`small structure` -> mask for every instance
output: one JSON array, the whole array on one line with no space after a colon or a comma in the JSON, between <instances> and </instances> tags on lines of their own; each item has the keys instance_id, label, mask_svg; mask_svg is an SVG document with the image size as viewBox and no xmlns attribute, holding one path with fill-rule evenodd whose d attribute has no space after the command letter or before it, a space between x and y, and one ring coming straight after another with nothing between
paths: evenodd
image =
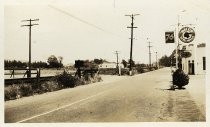
<instances>
[{"instance_id":1,"label":"small structure","mask_svg":"<svg viewBox=\"0 0 210 127\"><path fill-rule=\"evenodd\" d=\"M191 54L191 56L187 58L183 58L182 56L182 69L185 73L193 75L196 74L206 74L206 57L205 50L206 44L204 43L197 44L196 43L192 44L184 45L182 48L184 51L192 53Z\"/></svg>"},{"instance_id":2,"label":"small structure","mask_svg":"<svg viewBox=\"0 0 210 127\"><path fill-rule=\"evenodd\" d=\"M105 62L101 64L100 63L99 68L117 68L117 63L113 62ZM118 65L120 68L124 68L123 64L119 63Z\"/></svg>"}]
</instances>

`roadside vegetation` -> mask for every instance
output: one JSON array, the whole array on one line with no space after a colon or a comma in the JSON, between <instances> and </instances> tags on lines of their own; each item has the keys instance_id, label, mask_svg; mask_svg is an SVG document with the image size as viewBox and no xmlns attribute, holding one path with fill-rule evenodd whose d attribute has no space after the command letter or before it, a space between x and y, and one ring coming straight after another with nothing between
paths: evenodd
<instances>
[{"instance_id":1,"label":"roadside vegetation","mask_svg":"<svg viewBox=\"0 0 210 127\"><path fill-rule=\"evenodd\" d=\"M100 78L99 74L112 75L118 75L118 69L116 68L98 68L100 64L102 64L105 62L109 62L104 59L96 59L92 60L86 60L82 63L83 65L79 68L84 70L80 72L83 72L82 76L72 74L70 71L64 71L57 74L50 80L48 81L35 82L29 83L23 83L9 85L5 86L5 101L12 100L28 96L30 96L38 94L42 94L47 92L51 92L63 89L69 88L73 88L79 86L102 81L101 76ZM64 69L65 70L78 70L78 69L75 65L71 67L73 68L64 67L62 62L63 58L61 57L57 57L53 55L52 55L48 57L47 62L36 62L32 63L32 67L35 68L42 68L45 70L42 74L49 72L49 74L52 74L52 72L58 72ZM136 74L144 73L150 71L158 69L154 67L149 69L149 66L145 64L136 64L135 61L131 61L132 66L133 70L133 73ZM14 60L13 61L9 60L5 60L5 68L23 68L27 67L27 63L25 62L18 61ZM128 60L129 61L122 60L122 62L121 62L124 66L124 68L121 68L121 75L129 75L129 66L130 61ZM92 73L92 72L95 68L97 72Z\"/></svg>"},{"instance_id":2,"label":"roadside vegetation","mask_svg":"<svg viewBox=\"0 0 210 127\"><path fill-rule=\"evenodd\" d=\"M63 89L69 88L73 88L79 86L102 81L101 77L98 75L90 76L79 78L77 76L73 76L65 71L61 74L59 74L54 77L49 81L42 82L36 83L38 82L30 83L26 83L14 84L6 86L5 87L4 91L5 95L5 101L17 99L24 97L30 96L38 94L42 94L47 92L51 92Z\"/></svg>"}]
</instances>

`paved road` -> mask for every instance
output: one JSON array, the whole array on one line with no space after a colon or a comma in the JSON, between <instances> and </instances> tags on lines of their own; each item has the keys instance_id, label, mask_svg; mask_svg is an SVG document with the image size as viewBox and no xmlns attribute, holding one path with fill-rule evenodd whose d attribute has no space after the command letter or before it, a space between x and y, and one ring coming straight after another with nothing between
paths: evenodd
<instances>
[{"instance_id":1,"label":"paved road","mask_svg":"<svg viewBox=\"0 0 210 127\"><path fill-rule=\"evenodd\" d=\"M19 99L20 100L9 101L5 103L5 123L21 122L32 123L49 122L47 123L54 122L134 122L177 121L205 121L205 89L198 94L195 92L190 92L194 90L192 85L188 91L188 88L184 90L174 90L176 91L166 90L169 88L171 76L170 75L170 68L165 68L159 70L130 77L121 77L111 82L105 82L82 86L71 89L67 89L36 96ZM193 98L193 93L195 93L198 98ZM198 79L204 81L204 79L200 78Z\"/></svg>"}]
</instances>

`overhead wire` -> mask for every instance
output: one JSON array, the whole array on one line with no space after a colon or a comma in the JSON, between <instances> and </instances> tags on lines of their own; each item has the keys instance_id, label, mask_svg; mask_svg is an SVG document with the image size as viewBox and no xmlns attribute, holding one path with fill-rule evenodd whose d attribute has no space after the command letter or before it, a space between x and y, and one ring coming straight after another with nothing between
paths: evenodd
<instances>
[{"instance_id":1,"label":"overhead wire","mask_svg":"<svg viewBox=\"0 0 210 127\"><path fill-rule=\"evenodd\" d=\"M115 36L119 37L119 36L108 31L94 24L80 18L68 12L58 8L52 5L48 5L49 7L59 12L71 17L72 18L76 19L76 20L81 22L98 30L109 34L113 36L115 35Z\"/></svg>"}]
</instances>

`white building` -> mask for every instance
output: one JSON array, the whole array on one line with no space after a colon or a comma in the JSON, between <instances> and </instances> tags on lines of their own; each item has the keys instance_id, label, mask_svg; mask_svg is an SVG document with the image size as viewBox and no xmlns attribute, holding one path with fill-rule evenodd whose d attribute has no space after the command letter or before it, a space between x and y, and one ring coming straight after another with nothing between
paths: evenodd
<instances>
[{"instance_id":1,"label":"white building","mask_svg":"<svg viewBox=\"0 0 210 127\"><path fill-rule=\"evenodd\" d=\"M116 68L117 64L118 63L112 62L104 62L104 63L99 65L99 68ZM123 64L119 63L118 65L120 68L124 68Z\"/></svg>"},{"instance_id":2,"label":"white building","mask_svg":"<svg viewBox=\"0 0 210 127\"><path fill-rule=\"evenodd\" d=\"M206 74L206 55L205 51L206 45L205 43L200 43L202 44L190 44L183 46L183 49L187 49L184 51L187 51L191 53L191 56L187 58L182 58L182 69L183 69L185 73L190 74Z\"/></svg>"}]
</instances>

